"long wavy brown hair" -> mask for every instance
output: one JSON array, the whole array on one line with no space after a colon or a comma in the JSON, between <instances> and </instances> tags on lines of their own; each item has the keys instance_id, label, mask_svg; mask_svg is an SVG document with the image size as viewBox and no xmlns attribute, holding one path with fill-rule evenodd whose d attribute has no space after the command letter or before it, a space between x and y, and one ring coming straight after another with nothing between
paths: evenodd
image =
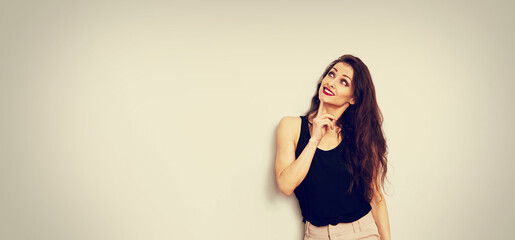
<instances>
[{"instance_id":1,"label":"long wavy brown hair","mask_svg":"<svg viewBox=\"0 0 515 240\"><path fill-rule=\"evenodd\" d=\"M336 63L343 62L348 64L354 69L353 86L354 86L353 93L355 104L349 106L343 113L336 123L340 129L340 135L344 145L344 161L339 162L349 171L351 178L351 182L346 194L350 194L355 186L361 196L369 202L373 199L374 192L373 188L378 189L384 188L384 181L386 177L387 169L387 147L382 128L383 117L377 103L374 85L368 67L357 57L348 54L342 56L330 63L318 81L316 92L312 99L310 108L305 115L308 116L317 112L320 104L319 95L319 89L324 78Z\"/></svg>"}]
</instances>

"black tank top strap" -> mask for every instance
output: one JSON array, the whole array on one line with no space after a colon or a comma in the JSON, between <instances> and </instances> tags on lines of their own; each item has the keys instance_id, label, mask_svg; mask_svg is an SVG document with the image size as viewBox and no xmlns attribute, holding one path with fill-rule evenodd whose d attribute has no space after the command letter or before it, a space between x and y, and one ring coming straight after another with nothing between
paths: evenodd
<instances>
[{"instance_id":1,"label":"black tank top strap","mask_svg":"<svg viewBox=\"0 0 515 240\"><path fill-rule=\"evenodd\" d=\"M295 155L296 153L296 159L302 152L302 151L305 147L309 141L309 123L307 117L308 116L299 116L301 119L300 135L298 140Z\"/></svg>"}]
</instances>

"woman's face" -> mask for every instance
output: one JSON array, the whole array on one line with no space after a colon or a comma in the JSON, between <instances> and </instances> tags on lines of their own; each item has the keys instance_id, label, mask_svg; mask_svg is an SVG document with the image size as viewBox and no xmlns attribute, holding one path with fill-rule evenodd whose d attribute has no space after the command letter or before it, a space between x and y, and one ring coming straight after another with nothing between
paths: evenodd
<instances>
[{"instance_id":1,"label":"woman's face","mask_svg":"<svg viewBox=\"0 0 515 240\"><path fill-rule=\"evenodd\" d=\"M338 106L342 106L349 103L354 105L353 92L354 87L353 78L354 72L352 68L348 63L340 62L335 64L331 70L327 74L323 79L321 86L319 90L319 99L325 103L334 105Z\"/></svg>"}]
</instances>

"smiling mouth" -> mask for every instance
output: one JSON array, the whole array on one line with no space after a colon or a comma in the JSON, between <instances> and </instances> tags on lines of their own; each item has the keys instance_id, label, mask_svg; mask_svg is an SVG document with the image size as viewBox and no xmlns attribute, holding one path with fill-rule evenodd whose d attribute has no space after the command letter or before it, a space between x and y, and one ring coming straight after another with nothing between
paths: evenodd
<instances>
[{"instance_id":1,"label":"smiling mouth","mask_svg":"<svg viewBox=\"0 0 515 240\"><path fill-rule=\"evenodd\" d=\"M325 87L323 89L324 94L331 96L332 96L336 95L331 91Z\"/></svg>"}]
</instances>

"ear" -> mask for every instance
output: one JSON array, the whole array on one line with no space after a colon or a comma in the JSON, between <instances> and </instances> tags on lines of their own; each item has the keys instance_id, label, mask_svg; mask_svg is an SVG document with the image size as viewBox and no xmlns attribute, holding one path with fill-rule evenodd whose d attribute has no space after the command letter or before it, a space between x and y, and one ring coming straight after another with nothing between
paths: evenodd
<instances>
[{"instance_id":1,"label":"ear","mask_svg":"<svg viewBox=\"0 0 515 240\"><path fill-rule=\"evenodd\" d=\"M350 104L353 105L355 104L354 98L351 98L349 101Z\"/></svg>"}]
</instances>

